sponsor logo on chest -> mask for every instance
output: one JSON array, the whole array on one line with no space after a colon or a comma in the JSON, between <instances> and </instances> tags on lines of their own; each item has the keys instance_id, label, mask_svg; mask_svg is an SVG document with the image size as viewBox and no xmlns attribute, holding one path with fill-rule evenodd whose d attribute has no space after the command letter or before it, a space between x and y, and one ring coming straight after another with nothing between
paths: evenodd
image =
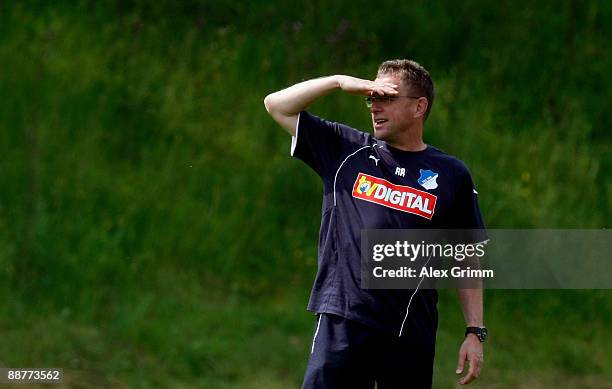
<instances>
[{"instance_id":1,"label":"sponsor logo on chest","mask_svg":"<svg viewBox=\"0 0 612 389\"><path fill-rule=\"evenodd\" d=\"M393 184L386 180L363 173L359 173L352 190L352 196L356 198L378 204L386 207L420 216L430 220L434 214L437 197L433 194L416 189L409 186Z\"/></svg>"}]
</instances>

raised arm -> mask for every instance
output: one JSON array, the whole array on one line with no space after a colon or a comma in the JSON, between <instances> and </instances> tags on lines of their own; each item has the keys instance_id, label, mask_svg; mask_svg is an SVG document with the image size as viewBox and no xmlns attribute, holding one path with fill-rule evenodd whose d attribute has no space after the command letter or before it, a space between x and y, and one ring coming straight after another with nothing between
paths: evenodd
<instances>
[{"instance_id":1,"label":"raised arm","mask_svg":"<svg viewBox=\"0 0 612 389\"><path fill-rule=\"evenodd\" d=\"M326 95L337 89L341 89L349 93L358 95L387 94L397 94L397 85L389 83L383 83L342 75L335 75L310 80L299 83L285 89L272 93L265 97L264 102L267 111L277 123L281 125L284 129L292 135L295 135L296 128L299 112L303 111L317 99Z\"/></svg>"}]
</instances>

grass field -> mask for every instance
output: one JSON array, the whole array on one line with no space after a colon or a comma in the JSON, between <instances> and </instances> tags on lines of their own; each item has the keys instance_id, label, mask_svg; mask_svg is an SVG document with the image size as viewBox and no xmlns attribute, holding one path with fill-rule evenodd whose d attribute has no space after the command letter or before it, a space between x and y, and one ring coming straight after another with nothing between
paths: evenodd
<instances>
[{"instance_id":1,"label":"grass field","mask_svg":"<svg viewBox=\"0 0 612 389\"><path fill-rule=\"evenodd\" d=\"M115 386L120 387L283 388L300 386L314 326L314 317L303 310L307 294L292 292L255 299L204 291L200 283L186 277L156 291L109 303L105 314L91 320L66 310L58 312L34 312L31 306L8 305L2 321L3 340L0 351L4 355L10 355L10 366L60 366L64 368L67 387ZM576 387L609 388L612 379L609 368L612 362L609 351L612 345L608 335L611 313L608 294L579 291L563 292L490 291L486 294L487 324L493 332L485 347L486 357L484 375L471 387L482 388L572 388ZM434 387L441 388L453 387L456 357L463 327L459 307L453 291L441 292L440 307L440 328L438 334ZM159 298L160 293L181 296L180 302ZM591 317L591 311L598 311L597 317Z\"/></svg>"}]
</instances>

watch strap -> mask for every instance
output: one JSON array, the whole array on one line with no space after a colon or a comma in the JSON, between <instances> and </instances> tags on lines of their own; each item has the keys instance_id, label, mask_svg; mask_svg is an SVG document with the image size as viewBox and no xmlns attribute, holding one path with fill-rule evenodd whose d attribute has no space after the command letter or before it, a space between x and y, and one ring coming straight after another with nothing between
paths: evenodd
<instances>
[{"instance_id":1,"label":"watch strap","mask_svg":"<svg viewBox=\"0 0 612 389\"><path fill-rule=\"evenodd\" d=\"M478 338L480 342L484 342L486 339L488 334L488 330L484 327L466 327L465 333L465 337L466 336L471 333L477 335Z\"/></svg>"}]
</instances>

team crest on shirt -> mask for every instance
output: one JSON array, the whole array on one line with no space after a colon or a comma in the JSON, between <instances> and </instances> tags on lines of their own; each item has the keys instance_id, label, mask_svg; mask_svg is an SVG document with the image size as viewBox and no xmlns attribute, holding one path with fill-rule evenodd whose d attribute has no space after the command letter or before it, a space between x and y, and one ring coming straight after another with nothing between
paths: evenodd
<instances>
[{"instance_id":1,"label":"team crest on shirt","mask_svg":"<svg viewBox=\"0 0 612 389\"><path fill-rule=\"evenodd\" d=\"M438 186L437 181L438 175L439 174L431 170L427 170L419 169L420 173L420 177L417 182L426 189L429 190L436 189Z\"/></svg>"},{"instance_id":2,"label":"team crest on shirt","mask_svg":"<svg viewBox=\"0 0 612 389\"><path fill-rule=\"evenodd\" d=\"M417 215L425 218L431 220L435 211L435 206L437 199L435 195L407 186L394 184L386 180L363 173L359 173L353 187L352 196L356 198L397 210Z\"/></svg>"}]
</instances>

